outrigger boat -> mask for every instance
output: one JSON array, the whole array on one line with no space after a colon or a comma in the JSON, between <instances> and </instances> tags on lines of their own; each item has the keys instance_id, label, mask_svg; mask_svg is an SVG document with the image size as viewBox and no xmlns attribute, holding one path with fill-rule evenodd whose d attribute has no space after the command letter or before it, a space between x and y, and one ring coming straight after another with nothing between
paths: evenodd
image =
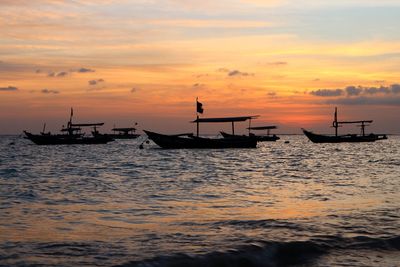
<instances>
[{"instance_id":1,"label":"outrigger boat","mask_svg":"<svg viewBox=\"0 0 400 267\"><path fill-rule=\"evenodd\" d=\"M370 120L350 121L337 121L337 108L335 108L334 119L332 127L336 128L335 129L335 135L322 135L313 133L313 132L302 129L304 134L314 143L331 143L354 142L374 142L379 140L383 140L387 139L387 134L375 134L371 133L369 134L365 134L365 127L369 125L374 121ZM354 134L338 135L338 128L343 124L360 124L358 125L361 129L361 135Z\"/></svg>"},{"instance_id":2,"label":"outrigger boat","mask_svg":"<svg viewBox=\"0 0 400 267\"><path fill-rule=\"evenodd\" d=\"M248 135L236 135L227 133L222 131L220 132L223 137L226 138L253 138L257 140L258 142L271 141L276 141L280 139L281 138L275 135L276 134L270 135L270 131L271 129L275 129L278 127L274 126L259 126L257 127L248 127L249 133ZM250 132L252 130L267 130L267 135L256 135Z\"/></svg>"},{"instance_id":3,"label":"outrigger boat","mask_svg":"<svg viewBox=\"0 0 400 267\"><path fill-rule=\"evenodd\" d=\"M94 123L76 124L72 123L73 110L71 108L71 114L69 122L67 123L67 127L63 127L61 130L62 134L52 134L49 132L45 133L45 125L43 131L39 134L33 134L27 131L24 131L26 138L30 140L34 143L38 145L58 145L81 144L104 144L113 141L114 139L104 134L100 134L96 128L105 124L103 123ZM85 136L85 134L81 132L82 127L93 127L92 136Z\"/></svg>"},{"instance_id":4,"label":"outrigger boat","mask_svg":"<svg viewBox=\"0 0 400 267\"><path fill-rule=\"evenodd\" d=\"M248 120L257 116L232 117L218 118L200 118L197 114L197 119L191 122L196 123L197 127L196 136L190 133L171 135L167 135L144 130L148 137L155 143L162 148L169 149L210 149L233 148L254 148L258 145L256 139L248 138L209 138L199 137L199 123L215 123L232 122L232 129L234 129L234 122L239 122ZM197 113L203 113L202 104L196 100L197 106Z\"/></svg>"}]
</instances>

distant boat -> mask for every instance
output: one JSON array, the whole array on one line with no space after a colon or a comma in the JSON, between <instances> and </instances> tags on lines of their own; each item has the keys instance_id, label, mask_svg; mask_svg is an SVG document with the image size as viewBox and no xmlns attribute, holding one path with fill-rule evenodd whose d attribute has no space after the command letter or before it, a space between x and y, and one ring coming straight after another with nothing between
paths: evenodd
<instances>
[{"instance_id":1,"label":"distant boat","mask_svg":"<svg viewBox=\"0 0 400 267\"><path fill-rule=\"evenodd\" d=\"M369 134L365 134L365 127L369 125L373 122L372 120L350 121L337 121L337 108L335 108L334 119L332 127L336 128L335 129L335 135L326 135L316 134L310 131L302 129L304 134L314 143L331 143L354 142L374 142L379 140L383 140L387 139L387 134L375 134L371 133ZM341 124L360 124L358 125L361 129L361 135L354 134L338 135L338 129Z\"/></svg>"},{"instance_id":2,"label":"distant boat","mask_svg":"<svg viewBox=\"0 0 400 267\"><path fill-rule=\"evenodd\" d=\"M141 135L134 132L136 132L136 128L132 127L128 128L114 128L111 130L115 132L112 134L106 134L110 137L114 139L135 139L139 137Z\"/></svg>"},{"instance_id":3,"label":"distant boat","mask_svg":"<svg viewBox=\"0 0 400 267\"><path fill-rule=\"evenodd\" d=\"M270 135L270 131L271 129L275 129L278 127L274 126L259 126L257 127L250 127L246 128L249 130L249 135L236 135L227 133L222 131L220 132L223 137L226 138L252 138L257 139L255 140L259 142L270 141L276 141L280 139L281 138L275 135L276 134ZM250 130L267 130L267 135L256 135L250 132Z\"/></svg>"},{"instance_id":4,"label":"distant boat","mask_svg":"<svg viewBox=\"0 0 400 267\"><path fill-rule=\"evenodd\" d=\"M59 145L82 144L104 144L113 141L114 139L106 135L98 133L97 127L104 125L104 123L96 123L76 124L72 123L73 110L71 108L71 116L66 128L64 126L61 130L62 134L52 134L49 132L45 133L45 125L41 134L33 134L27 131L24 131L26 138L30 140L34 143L38 145ZM85 136L85 134L81 132L82 127L93 127L94 129L91 136Z\"/></svg>"},{"instance_id":5,"label":"distant boat","mask_svg":"<svg viewBox=\"0 0 400 267\"><path fill-rule=\"evenodd\" d=\"M197 114L197 119L191 122L197 124L197 135L195 136L191 133L187 134L167 135L144 130L144 131L151 140L162 148L171 149L202 149L200 148L209 149L232 148L255 148L257 145L257 140L250 138L207 138L199 137L199 123L214 123L231 122L233 131L234 131L234 122L239 122L248 120L256 116L233 117L217 118L200 118ZM203 113L202 104L196 100L197 113Z\"/></svg>"}]
</instances>

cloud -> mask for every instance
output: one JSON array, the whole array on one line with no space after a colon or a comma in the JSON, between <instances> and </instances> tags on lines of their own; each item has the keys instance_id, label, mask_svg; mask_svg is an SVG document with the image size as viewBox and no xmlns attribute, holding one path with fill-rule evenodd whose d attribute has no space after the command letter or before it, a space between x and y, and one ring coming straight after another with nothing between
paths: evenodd
<instances>
[{"instance_id":1,"label":"cloud","mask_svg":"<svg viewBox=\"0 0 400 267\"><path fill-rule=\"evenodd\" d=\"M95 72L95 70L87 68L86 68L83 67L75 70L70 70L73 72L84 73Z\"/></svg>"},{"instance_id":2,"label":"cloud","mask_svg":"<svg viewBox=\"0 0 400 267\"><path fill-rule=\"evenodd\" d=\"M345 88L345 90L348 96L356 96L360 94L363 90L362 88L353 86L349 86Z\"/></svg>"},{"instance_id":3,"label":"cloud","mask_svg":"<svg viewBox=\"0 0 400 267\"><path fill-rule=\"evenodd\" d=\"M60 71L62 72L49 72L47 76L50 77L64 77L68 75L68 72L64 71ZM36 73L39 73L40 73L40 71L38 72L38 71L37 69Z\"/></svg>"},{"instance_id":4,"label":"cloud","mask_svg":"<svg viewBox=\"0 0 400 267\"><path fill-rule=\"evenodd\" d=\"M18 88L13 86L9 86L7 87L0 87L0 91L17 91L18 89Z\"/></svg>"},{"instance_id":5,"label":"cloud","mask_svg":"<svg viewBox=\"0 0 400 267\"><path fill-rule=\"evenodd\" d=\"M342 95L344 91L341 89L319 89L315 91L311 91L310 94L312 95L324 97L329 97L338 96Z\"/></svg>"},{"instance_id":6,"label":"cloud","mask_svg":"<svg viewBox=\"0 0 400 267\"><path fill-rule=\"evenodd\" d=\"M96 84L100 83L105 81L102 79L96 79L88 81L89 85L98 85Z\"/></svg>"},{"instance_id":7,"label":"cloud","mask_svg":"<svg viewBox=\"0 0 400 267\"><path fill-rule=\"evenodd\" d=\"M192 85L195 89L196 88L202 87L205 85L201 83L196 83Z\"/></svg>"},{"instance_id":8,"label":"cloud","mask_svg":"<svg viewBox=\"0 0 400 267\"><path fill-rule=\"evenodd\" d=\"M155 20L149 21L149 24L160 26L176 27L185 28L228 28L226 29L235 28L261 28L270 27L273 25L264 21L244 20L226 20L220 19L216 20L210 19L169 19L167 20Z\"/></svg>"},{"instance_id":9,"label":"cloud","mask_svg":"<svg viewBox=\"0 0 400 267\"><path fill-rule=\"evenodd\" d=\"M388 87L378 87L380 88L374 87L363 88L365 94L373 95L374 94L383 93L387 94L391 92L391 89Z\"/></svg>"},{"instance_id":10,"label":"cloud","mask_svg":"<svg viewBox=\"0 0 400 267\"><path fill-rule=\"evenodd\" d=\"M137 88L133 88L129 91L132 93L134 93L138 91L138 89Z\"/></svg>"},{"instance_id":11,"label":"cloud","mask_svg":"<svg viewBox=\"0 0 400 267\"><path fill-rule=\"evenodd\" d=\"M235 76L254 76L254 74L245 72L242 72L238 70L233 70L228 72L228 76L232 76L230 77Z\"/></svg>"},{"instance_id":12,"label":"cloud","mask_svg":"<svg viewBox=\"0 0 400 267\"><path fill-rule=\"evenodd\" d=\"M396 94L400 93L400 84L393 84L392 83L391 88L392 93Z\"/></svg>"},{"instance_id":13,"label":"cloud","mask_svg":"<svg viewBox=\"0 0 400 267\"><path fill-rule=\"evenodd\" d=\"M269 62L268 65L281 66L289 64L287 63L289 62L281 61L278 61L274 62Z\"/></svg>"},{"instance_id":14,"label":"cloud","mask_svg":"<svg viewBox=\"0 0 400 267\"><path fill-rule=\"evenodd\" d=\"M55 76L59 77L63 77L69 74L68 73L68 72L63 71L56 74L58 75Z\"/></svg>"},{"instance_id":15,"label":"cloud","mask_svg":"<svg viewBox=\"0 0 400 267\"><path fill-rule=\"evenodd\" d=\"M57 90L47 89L43 89L42 88L41 93L48 94L58 94L61 93Z\"/></svg>"},{"instance_id":16,"label":"cloud","mask_svg":"<svg viewBox=\"0 0 400 267\"><path fill-rule=\"evenodd\" d=\"M384 97L372 97L358 96L360 97L346 98L331 99L325 102L328 104L349 105L383 105L396 106L400 106L400 97L392 97L388 96Z\"/></svg>"},{"instance_id":17,"label":"cloud","mask_svg":"<svg viewBox=\"0 0 400 267\"><path fill-rule=\"evenodd\" d=\"M217 72L229 72L230 70L226 68L221 68L217 69Z\"/></svg>"},{"instance_id":18,"label":"cloud","mask_svg":"<svg viewBox=\"0 0 400 267\"><path fill-rule=\"evenodd\" d=\"M340 96L346 94L347 97L351 97L363 95L364 96L380 94L400 94L400 84L393 84L387 87L383 86L378 87L348 86L343 89L320 89L313 91L310 92L311 95L326 97L331 97Z\"/></svg>"}]
</instances>

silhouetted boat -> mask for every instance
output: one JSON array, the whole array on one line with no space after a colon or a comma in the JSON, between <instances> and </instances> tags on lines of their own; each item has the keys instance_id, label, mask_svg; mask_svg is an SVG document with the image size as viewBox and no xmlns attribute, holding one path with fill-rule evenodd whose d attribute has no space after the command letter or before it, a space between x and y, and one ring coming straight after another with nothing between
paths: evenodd
<instances>
[{"instance_id":1,"label":"silhouetted boat","mask_svg":"<svg viewBox=\"0 0 400 267\"><path fill-rule=\"evenodd\" d=\"M330 143L353 142L374 142L378 140L383 140L387 139L386 134L375 134L371 133L366 135L365 132L365 127L369 125L369 124L373 122L372 120L350 121L337 121L337 108L335 108L334 119L332 127L336 128L335 129L335 135L326 135L316 134L310 131L302 129L304 134L314 143ZM361 135L354 134L338 135L338 128L342 124L353 124L358 123L361 130Z\"/></svg>"},{"instance_id":2,"label":"silhouetted boat","mask_svg":"<svg viewBox=\"0 0 400 267\"><path fill-rule=\"evenodd\" d=\"M268 141L276 141L280 139L281 138L275 135L276 134L270 135L270 131L271 129L275 129L278 127L274 126L260 126L258 127L250 127L246 128L249 130L249 135L236 135L227 133L222 131L220 132L223 137L226 138L252 138L257 139L255 140L259 142ZM267 130L267 135L256 135L250 132L250 130Z\"/></svg>"},{"instance_id":3,"label":"silhouetted boat","mask_svg":"<svg viewBox=\"0 0 400 267\"><path fill-rule=\"evenodd\" d=\"M197 119L191 122L197 124L197 135L195 136L191 133L187 134L167 135L148 131L144 131L151 140L162 148L171 149L198 149L202 148L209 149L232 148L255 148L257 145L257 140L250 138L209 138L199 137L199 123L214 123L231 122L233 132L234 134L234 122L245 121L255 117L255 116L234 117L216 118L200 118L197 114ZM197 113L203 113L202 104L196 100Z\"/></svg>"},{"instance_id":4,"label":"silhouetted boat","mask_svg":"<svg viewBox=\"0 0 400 267\"><path fill-rule=\"evenodd\" d=\"M114 128L111 130L115 132L112 134L106 134L109 136L114 139L134 139L139 137L141 135L135 133L136 129L136 128L131 127L129 128Z\"/></svg>"},{"instance_id":5,"label":"silhouetted boat","mask_svg":"<svg viewBox=\"0 0 400 267\"><path fill-rule=\"evenodd\" d=\"M166 135L144 130L144 131L151 140L162 148L169 149L210 149L233 148L255 148L257 144L257 140L248 138L240 139L211 138L206 138L195 136L191 134Z\"/></svg>"},{"instance_id":6,"label":"silhouetted boat","mask_svg":"<svg viewBox=\"0 0 400 267\"><path fill-rule=\"evenodd\" d=\"M73 111L71 108L71 116L66 128L63 127L61 130L62 134L52 134L49 132L45 133L45 126L41 134L33 134L29 132L24 131L26 138L30 140L34 143L38 145L58 145L81 144L104 144L113 141L114 139L107 135L101 134L97 131L97 127L104 125L104 123L73 124L72 121ZM81 127L94 127L93 136L85 136L85 134L81 132Z\"/></svg>"}]
</instances>

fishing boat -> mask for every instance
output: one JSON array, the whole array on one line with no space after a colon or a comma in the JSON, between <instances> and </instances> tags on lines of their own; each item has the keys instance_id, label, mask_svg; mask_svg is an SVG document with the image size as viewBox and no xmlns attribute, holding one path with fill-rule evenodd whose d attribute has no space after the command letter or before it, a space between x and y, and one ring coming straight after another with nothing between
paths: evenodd
<instances>
[{"instance_id":1,"label":"fishing boat","mask_svg":"<svg viewBox=\"0 0 400 267\"><path fill-rule=\"evenodd\" d=\"M370 120L350 121L337 121L337 108L335 108L334 119L332 127L335 128L335 135L324 135L318 134L302 129L303 133L314 143L331 143L354 142L374 142L379 140L383 140L387 139L387 134L375 134L371 133L369 134L365 134L365 127L370 125L374 121ZM361 128L361 134L354 134L338 135L338 128L343 124L360 124L357 126Z\"/></svg>"},{"instance_id":2,"label":"fishing boat","mask_svg":"<svg viewBox=\"0 0 400 267\"><path fill-rule=\"evenodd\" d=\"M236 135L227 133L223 131L220 132L223 137L226 138L253 138L257 140L257 142L272 141L272 142L276 141L280 139L281 138L275 135L276 134L271 135L270 132L271 129L275 129L278 127L274 126L260 126L256 127L248 127L249 133L248 135ZM267 130L267 135L256 135L250 132L252 130Z\"/></svg>"},{"instance_id":3,"label":"fishing boat","mask_svg":"<svg viewBox=\"0 0 400 267\"><path fill-rule=\"evenodd\" d=\"M131 127L128 128L114 128L111 130L115 133L111 134L106 134L109 136L114 139L135 139L139 137L141 135L135 133L137 128Z\"/></svg>"},{"instance_id":4,"label":"fishing boat","mask_svg":"<svg viewBox=\"0 0 400 267\"><path fill-rule=\"evenodd\" d=\"M257 140L247 138L245 139L236 139L214 138L207 138L195 136L192 134L187 134L167 135L144 130L148 137L155 143L162 148L167 149L211 149L234 148L255 148L257 144Z\"/></svg>"},{"instance_id":5,"label":"fishing boat","mask_svg":"<svg viewBox=\"0 0 400 267\"><path fill-rule=\"evenodd\" d=\"M199 113L203 113L202 104L196 100L197 112L197 119L191 122L197 124L196 137L194 134L190 133L171 135L162 134L144 130L147 136L155 143L162 148L169 149L210 149L233 148L255 148L257 145L257 140L250 138L205 138L199 136L199 127L200 123L220 123L231 122L233 131L234 131L234 122L246 121L257 116L232 117L216 118L199 118Z\"/></svg>"},{"instance_id":6,"label":"fishing boat","mask_svg":"<svg viewBox=\"0 0 400 267\"><path fill-rule=\"evenodd\" d=\"M49 132L45 132L45 126L41 134L33 134L27 131L24 131L26 138L30 140L34 143L38 145L59 145L82 144L105 144L114 140L113 138L104 134L100 134L96 128L105 124L103 123L90 123L78 124L72 123L73 111L71 108L71 115L66 127L61 128L61 134L52 134ZM93 127L92 136L85 136L85 133L82 133L82 127Z\"/></svg>"}]
</instances>

